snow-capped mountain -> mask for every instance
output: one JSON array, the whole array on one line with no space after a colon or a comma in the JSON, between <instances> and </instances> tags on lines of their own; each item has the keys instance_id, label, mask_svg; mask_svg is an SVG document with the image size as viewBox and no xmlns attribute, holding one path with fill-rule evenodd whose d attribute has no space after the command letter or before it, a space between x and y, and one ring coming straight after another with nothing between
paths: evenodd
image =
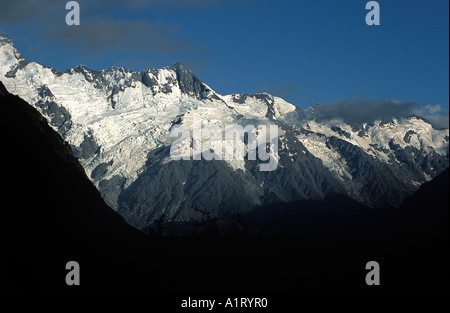
<instances>
[{"instance_id":1,"label":"snow-capped mountain","mask_svg":"<svg viewBox=\"0 0 450 313\"><path fill-rule=\"evenodd\" d=\"M10 92L19 96L36 107L48 120L54 129L69 143L85 170L108 204L124 216L129 223L142 229L163 213L170 219L183 221L205 214L223 215L246 212L259 205L303 199L320 199L332 193L344 193L365 204L374 207L397 204L421 185L441 173L448 165L449 129L436 129L421 117L394 118L352 125L341 120L319 121L315 115L315 107L303 110L277 97L266 94L245 94L219 95L180 63L161 69L149 69L137 72L121 68L113 68L99 72L82 65L62 72L27 60L18 52L9 38L0 33L0 79ZM169 136L175 125L184 125L191 129L195 117L200 118L202 127L215 125L222 129L227 125L277 125L279 130L277 170L269 172L259 172L259 161L241 160L192 160L174 161L169 156L170 147L176 138ZM205 136L202 141L212 141ZM223 142L223 138L213 139Z\"/></svg>"}]
</instances>

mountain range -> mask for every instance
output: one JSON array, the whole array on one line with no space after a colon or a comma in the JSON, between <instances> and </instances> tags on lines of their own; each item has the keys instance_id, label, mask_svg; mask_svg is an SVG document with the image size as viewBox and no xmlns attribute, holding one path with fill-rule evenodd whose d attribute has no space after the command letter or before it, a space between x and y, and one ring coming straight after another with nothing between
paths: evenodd
<instances>
[{"instance_id":1,"label":"mountain range","mask_svg":"<svg viewBox=\"0 0 450 313\"><path fill-rule=\"evenodd\" d=\"M3 255L1 269L3 278L2 291L64 291L69 292L96 291L152 292L158 295L150 301L178 310L179 302L161 295L165 292L255 292L297 292L302 291L367 292L448 291L448 270L449 258L448 243L449 169L445 170L404 200L399 207L390 207L374 210L343 194L331 195L322 200L302 200L286 203L268 205L258 208L236 221L236 226L247 227L246 218L265 232L250 236L245 230L230 236L218 236L214 229L216 219L211 218L199 226L211 229L206 236L146 236L127 224L121 216L108 207L70 147L52 127L36 108L8 92L0 81L0 139L5 150L0 156L4 169L2 220ZM382 284L375 289L365 284L365 265L368 260L375 260L382 265ZM81 285L74 287L65 285L65 263L74 260L80 263L81 271Z\"/></svg>"},{"instance_id":2,"label":"mountain range","mask_svg":"<svg viewBox=\"0 0 450 313\"><path fill-rule=\"evenodd\" d=\"M145 230L162 216L173 222L184 222L202 219L205 215L217 217L230 217L240 214L249 214L257 208L305 200L320 201L338 194L349 197L362 206L371 208L396 207L422 185L442 173L449 165L449 130L436 128L426 120L418 116L396 117L355 122L338 119L329 120L321 118L321 104L302 109L268 93L220 95L179 62L161 69L148 69L138 72L121 68L96 71L81 65L63 72L25 59L6 35L0 33L0 78L7 90L28 102L46 118L49 124L69 145L89 178L96 187L107 204L124 217L127 223L141 230ZM277 169L269 172L260 172L258 162L247 160L189 160L175 161L170 158L170 148L175 139L169 136L171 131L176 125L183 125L191 129L194 117L200 117L203 127L217 126L223 129L226 125L277 125L279 130Z\"/></svg>"}]
</instances>

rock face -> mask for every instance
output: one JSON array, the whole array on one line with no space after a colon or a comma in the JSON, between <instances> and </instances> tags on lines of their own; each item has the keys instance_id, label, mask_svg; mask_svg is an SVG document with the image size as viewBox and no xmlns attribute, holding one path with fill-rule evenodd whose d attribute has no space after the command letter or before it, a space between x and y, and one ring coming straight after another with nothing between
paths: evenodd
<instances>
[{"instance_id":1,"label":"rock face","mask_svg":"<svg viewBox=\"0 0 450 313\"><path fill-rule=\"evenodd\" d=\"M28 61L18 52L9 38L0 34L1 80L8 90L21 97L35 107L70 146L86 172L107 203L131 224L142 230L162 214L174 221L185 221L198 218L200 212L207 211L217 216L248 212L257 206L301 200L319 200L336 193L345 194L362 204L375 208L390 205L397 205L421 185L440 174L448 165L449 129L436 129L424 119L415 116L376 120L354 124L341 121L328 121L316 116L317 106L304 110L268 94L245 94L219 95L179 62L162 69L148 69L136 72L122 68L113 68L99 72L80 66L63 72ZM260 172L260 160L175 161L170 158L170 147L176 138L170 137L170 133L177 124L192 130L195 117L201 120L202 127L217 126L223 130L226 125L277 125L279 130L277 169L271 172ZM222 138L215 138L212 142L230 144ZM205 144L208 140L205 134L201 141Z\"/></svg>"}]
</instances>

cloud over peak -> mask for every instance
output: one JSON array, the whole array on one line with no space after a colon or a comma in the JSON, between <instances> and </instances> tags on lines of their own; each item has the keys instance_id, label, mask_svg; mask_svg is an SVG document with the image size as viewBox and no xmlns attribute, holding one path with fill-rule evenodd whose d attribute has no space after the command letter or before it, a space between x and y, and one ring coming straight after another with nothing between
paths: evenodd
<instances>
[{"instance_id":1,"label":"cloud over peak","mask_svg":"<svg viewBox=\"0 0 450 313\"><path fill-rule=\"evenodd\" d=\"M443 111L440 104L421 106L413 102L402 102L390 99L383 101L368 99L362 96L356 100L340 101L328 104L323 104L315 106L311 109L306 111L313 114L314 118L318 121L335 120L342 120L348 123L355 124L360 124L366 122L372 122L378 120L388 120L394 118L402 118L414 116L418 116L426 119L436 128L449 128L449 115Z\"/></svg>"}]
</instances>

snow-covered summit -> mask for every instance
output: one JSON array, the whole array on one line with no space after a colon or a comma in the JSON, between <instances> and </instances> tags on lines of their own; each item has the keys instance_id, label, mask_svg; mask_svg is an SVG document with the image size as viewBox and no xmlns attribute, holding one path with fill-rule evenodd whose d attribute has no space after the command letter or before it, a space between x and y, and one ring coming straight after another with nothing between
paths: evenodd
<instances>
[{"instance_id":1,"label":"snow-covered summit","mask_svg":"<svg viewBox=\"0 0 450 313\"><path fill-rule=\"evenodd\" d=\"M4 44L8 44L13 45L13 43L9 36L6 33L0 32L0 46Z\"/></svg>"}]
</instances>

